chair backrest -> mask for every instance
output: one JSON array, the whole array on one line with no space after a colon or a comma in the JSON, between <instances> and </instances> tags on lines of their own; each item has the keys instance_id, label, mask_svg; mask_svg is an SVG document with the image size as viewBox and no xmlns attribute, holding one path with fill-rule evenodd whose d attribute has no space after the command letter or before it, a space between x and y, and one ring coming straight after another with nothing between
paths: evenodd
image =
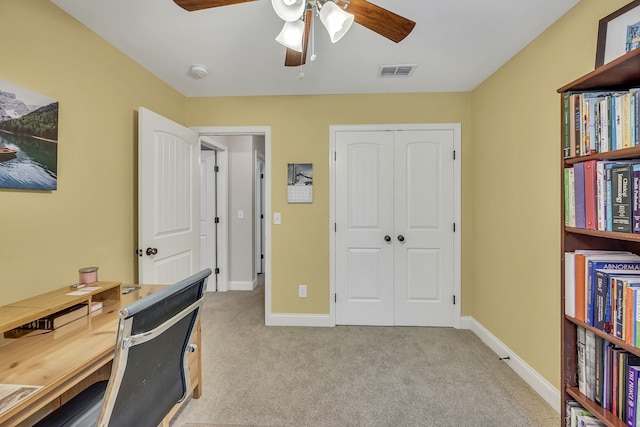
<instances>
[{"instance_id":1,"label":"chair backrest","mask_svg":"<svg viewBox=\"0 0 640 427\"><path fill-rule=\"evenodd\" d=\"M154 426L159 424L176 403L185 398L190 387L187 360L190 338L202 306L204 289L211 270L206 269L162 290L135 302L120 310L119 328L113 367L99 421L98 426Z\"/></svg>"}]
</instances>

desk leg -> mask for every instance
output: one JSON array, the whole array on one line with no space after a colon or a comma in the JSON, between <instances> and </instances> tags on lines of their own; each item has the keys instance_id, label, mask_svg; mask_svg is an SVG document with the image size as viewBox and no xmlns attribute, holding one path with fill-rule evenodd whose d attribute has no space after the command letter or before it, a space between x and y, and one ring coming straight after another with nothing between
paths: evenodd
<instances>
[{"instance_id":1,"label":"desk leg","mask_svg":"<svg viewBox=\"0 0 640 427\"><path fill-rule=\"evenodd\" d=\"M198 322L197 327L197 336L195 342L197 346L195 365L194 367L197 371L195 377L197 382L195 387L193 391L193 398L196 399L200 398L202 394L202 375L201 362L202 358L201 351L201 322Z\"/></svg>"}]
</instances>

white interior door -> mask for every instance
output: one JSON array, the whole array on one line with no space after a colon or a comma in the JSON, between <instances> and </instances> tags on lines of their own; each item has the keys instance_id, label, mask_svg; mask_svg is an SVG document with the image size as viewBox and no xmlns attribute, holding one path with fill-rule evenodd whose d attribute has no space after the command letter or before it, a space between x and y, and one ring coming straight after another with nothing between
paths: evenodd
<instances>
[{"instance_id":1,"label":"white interior door","mask_svg":"<svg viewBox=\"0 0 640 427\"><path fill-rule=\"evenodd\" d=\"M144 108L139 108L138 116L139 122L138 209L139 247L139 283L171 284L196 272L200 265L199 246L199 168L200 148L197 133Z\"/></svg>"},{"instance_id":2,"label":"white interior door","mask_svg":"<svg viewBox=\"0 0 640 427\"><path fill-rule=\"evenodd\" d=\"M217 174L215 170L216 164L216 151L211 149L201 149L200 174L200 269L210 268L214 272L217 266L217 225L216 221L217 215ZM217 291L217 276L215 273L207 282L207 291Z\"/></svg>"},{"instance_id":3,"label":"white interior door","mask_svg":"<svg viewBox=\"0 0 640 427\"><path fill-rule=\"evenodd\" d=\"M395 133L394 150L395 175L394 208L395 257L394 276L394 324L409 326L452 326L454 317L453 293L454 203L453 132L448 130L431 130L427 131L403 131Z\"/></svg>"},{"instance_id":4,"label":"white interior door","mask_svg":"<svg viewBox=\"0 0 640 427\"><path fill-rule=\"evenodd\" d=\"M393 132L339 132L336 136L336 251L336 323L355 325L393 325L393 319Z\"/></svg>"},{"instance_id":5,"label":"white interior door","mask_svg":"<svg viewBox=\"0 0 640 427\"><path fill-rule=\"evenodd\" d=\"M454 318L454 178L453 155L454 136L452 130L418 130L414 131L340 131L335 134L335 214L336 222L335 245L336 300L335 306L336 324L436 326L452 326Z\"/></svg>"}]
</instances>

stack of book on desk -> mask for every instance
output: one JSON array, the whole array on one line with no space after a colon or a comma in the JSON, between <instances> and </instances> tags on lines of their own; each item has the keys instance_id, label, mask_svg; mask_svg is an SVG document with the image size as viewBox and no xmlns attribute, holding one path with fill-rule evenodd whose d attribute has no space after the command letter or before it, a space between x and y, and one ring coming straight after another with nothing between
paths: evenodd
<instances>
[{"instance_id":1,"label":"stack of book on desk","mask_svg":"<svg viewBox=\"0 0 640 427\"><path fill-rule=\"evenodd\" d=\"M36 320L22 326L21 329L34 329L53 330L58 328L73 321L80 319L88 314L88 305L84 303L80 303L60 311Z\"/></svg>"}]
</instances>

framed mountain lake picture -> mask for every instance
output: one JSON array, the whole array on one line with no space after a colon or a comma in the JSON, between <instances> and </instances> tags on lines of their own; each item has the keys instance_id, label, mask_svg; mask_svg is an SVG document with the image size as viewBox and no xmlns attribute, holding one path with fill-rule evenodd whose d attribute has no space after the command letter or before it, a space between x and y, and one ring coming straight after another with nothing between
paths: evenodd
<instances>
[{"instance_id":1,"label":"framed mountain lake picture","mask_svg":"<svg viewBox=\"0 0 640 427\"><path fill-rule=\"evenodd\" d=\"M58 129L58 104L56 100L5 81L0 80L0 188L6 188L36 190L57 190L57 151Z\"/></svg>"}]
</instances>

